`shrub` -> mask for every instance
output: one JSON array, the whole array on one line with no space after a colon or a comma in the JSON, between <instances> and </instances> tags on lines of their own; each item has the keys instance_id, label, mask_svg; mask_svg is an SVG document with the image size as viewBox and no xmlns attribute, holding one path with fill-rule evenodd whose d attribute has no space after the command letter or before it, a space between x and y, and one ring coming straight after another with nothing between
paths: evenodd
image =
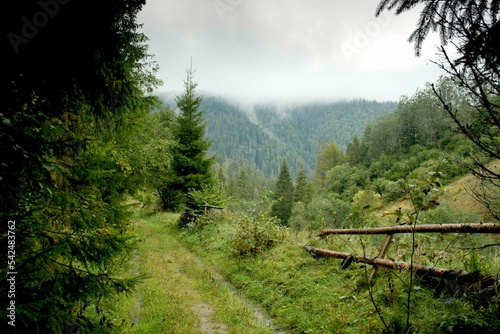
<instances>
[{"instance_id":1,"label":"shrub","mask_svg":"<svg viewBox=\"0 0 500 334\"><path fill-rule=\"evenodd\" d=\"M270 248L277 242L282 241L285 235L286 227L281 225L279 219L270 215L270 208L273 202L265 195L260 203L262 207L253 218L250 214L245 214L241 215L237 223L237 229L230 242L230 248L232 253L240 257L252 256L262 252Z\"/></svg>"},{"instance_id":2,"label":"shrub","mask_svg":"<svg viewBox=\"0 0 500 334\"><path fill-rule=\"evenodd\" d=\"M476 223L481 221L481 217L474 213L454 209L447 203L441 202L439 206L435 209L423 212L420 218L420 223L431 224L435 224L452 223L463 224Z\"/></svg>"},{"instance_id":3,"label":"shrub","mask_svg":"<svg viewBox=\"0 0 500 334\"><path fill-rule=\"evenodd\" d=\"M383 198L386 202L390 202L395 201L402 198L405 194L406 188L406 182L402 179L400 179L396 181L389 181L387 184L385 188L385 192L382 194Z\"/></svg>"},{"instance_id":4,"label":"shrub","mask_svg":"<svg viewBox=\"0 0 500 334\"><path fill-rule=\"evenodd\" d=\"M352 208L352 204L346 202L332 195L325 197L314 197L310 203L306 206L299 202L296 205L292 211L292 215L290 225L296 230L305 229L313 231L323 228L338 228L344 226L344 222L350 213Z\"/></svg>"},{"instance_id":5,"label":"shrub","mask_svg":"<svg viewBox=\"0 0 500 334\"><path fill-rule=\"evenodd\" d=\"M382 204L381 197L381 195L371 190L360 190L354 195L353 200L354 205L364 210L374 210L380 208Z\"/></svg>"},{"instance_id":6,"label":"shrub","mask_svg":"<svg viewBox=\"0 0 500 334\"><path fill-rule=\"evenodd\" d=\"M156 202L157 197L154 193L150 191L138 190L135 194L134 196L136 200L138 200L141 204L141 208L149 207L155 204L157 201Z\"/></svg>"}]
</instances>

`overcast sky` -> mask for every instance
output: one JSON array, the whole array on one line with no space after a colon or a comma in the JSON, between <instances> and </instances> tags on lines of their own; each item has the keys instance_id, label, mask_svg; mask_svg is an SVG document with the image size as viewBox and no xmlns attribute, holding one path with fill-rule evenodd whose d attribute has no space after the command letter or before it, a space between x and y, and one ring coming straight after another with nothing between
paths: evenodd
<instances>
[{"instance_id":1,"label":"overcast sky","mask_svg":"<svg viewBox=\"0 0 500 334\"><path fill-rule=\"evenodd\" d=\"M313 100L328 101L342 99L362 98L380 100L398 100L401 95L412 95L416 89L424 87L426 82L433 82L443 73L428 59L435 59L438 36L430 36L424 45L422 57L414 57L413 45L406 41L414 29L419 15L418 9L398 16L385 12L379 19L373 16L379 0L148 0L138 18L139 23L145 24L142 30L149 38L150 51L161 68L158 76L164 83L160 91L181 92L186 69L190 66L191 56L196 70L195 79L199 82L198 93L219 95L232 100L251 103L266 102L297 103Z\"/></svg>"}]
</instances>

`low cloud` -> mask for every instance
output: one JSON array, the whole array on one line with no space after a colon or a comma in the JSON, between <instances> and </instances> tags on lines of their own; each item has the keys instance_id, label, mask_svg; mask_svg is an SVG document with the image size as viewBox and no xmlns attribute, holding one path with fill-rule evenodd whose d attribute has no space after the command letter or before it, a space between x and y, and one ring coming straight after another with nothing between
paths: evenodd
<instances>
[{"instance_id":1,"label":"low cloud","mask_svg":"<svg viewBox=\"0 0 500 334\"><path fill-rule=\"evenodd\" d=\"M214 94L247 101L276 100L302 101L316 99L325 100L362 97L382 100L395 99L404 94L410 94L427 81L434 81L441 74L435 65L429 64L428 59L434 57L435 49L432 44L426 43L423 56L416 58L413 53L413 46L406 42L418 19L418 11L406 13L399 17L387 12L379 18L373 17L378 0L339 1L323 0L308 2L297 0L266 1L260 0L230 0L210 1L178 0L166 2L159 0L149 0L139 16L139 21L144 23L143 31L150 39L150 51L155 54L161 69L159 76L165 83L164 90L181 90L185 71L189 66L192 57L200 89ZM439 42L431 37L431 42Z\"/></svg>"}]
</instances>

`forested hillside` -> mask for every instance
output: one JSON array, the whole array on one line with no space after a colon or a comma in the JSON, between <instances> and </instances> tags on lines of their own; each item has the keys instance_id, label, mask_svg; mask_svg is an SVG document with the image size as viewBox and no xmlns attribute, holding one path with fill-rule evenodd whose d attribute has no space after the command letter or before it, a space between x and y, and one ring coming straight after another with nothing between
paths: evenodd
<instances>
[{"instance_id":1,"label":"forested hillside","mask_svg":"<svg viewBox=\"0 0 500 334\"><path fill-rule=\"evenodd\" d=\"M316 158L321 142L334 142L344 150L356 134L361 134L365 126L383 113L395 111L397 102L382 102L363 100L344 101L328 103L314 103L290 106L285 108L271 104L254 105L250 110L245 110L241 107L221 97L205 96L201 105L206 125L206 135L212 142L210 152L216 154L220 163L228 159L242 163L246 163L262 172L267 176L276 177L283 159L287 160L292 175L296 176L300 165L303 164L307 174L311 175L315 168ZM162 95L163 100L168 104L172 105L169 95Z\"/></svg>"}]
</instances>

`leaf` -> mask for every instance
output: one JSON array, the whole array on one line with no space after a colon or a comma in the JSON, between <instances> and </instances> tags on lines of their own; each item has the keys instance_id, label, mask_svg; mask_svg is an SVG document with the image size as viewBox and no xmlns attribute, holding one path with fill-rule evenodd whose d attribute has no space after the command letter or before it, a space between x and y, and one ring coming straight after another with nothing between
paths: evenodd
<instances>
[{"instance_id":1,"label":"leaf","mask_svg":"<svg viewBox=\"0 0 500 334\"><path fill-rule=\"evenodd\" d=\"M440 205L440 203L435 200L430 200L428 203L427 207L430 209L433 209Z\"/></svg>"}]
</instances>

